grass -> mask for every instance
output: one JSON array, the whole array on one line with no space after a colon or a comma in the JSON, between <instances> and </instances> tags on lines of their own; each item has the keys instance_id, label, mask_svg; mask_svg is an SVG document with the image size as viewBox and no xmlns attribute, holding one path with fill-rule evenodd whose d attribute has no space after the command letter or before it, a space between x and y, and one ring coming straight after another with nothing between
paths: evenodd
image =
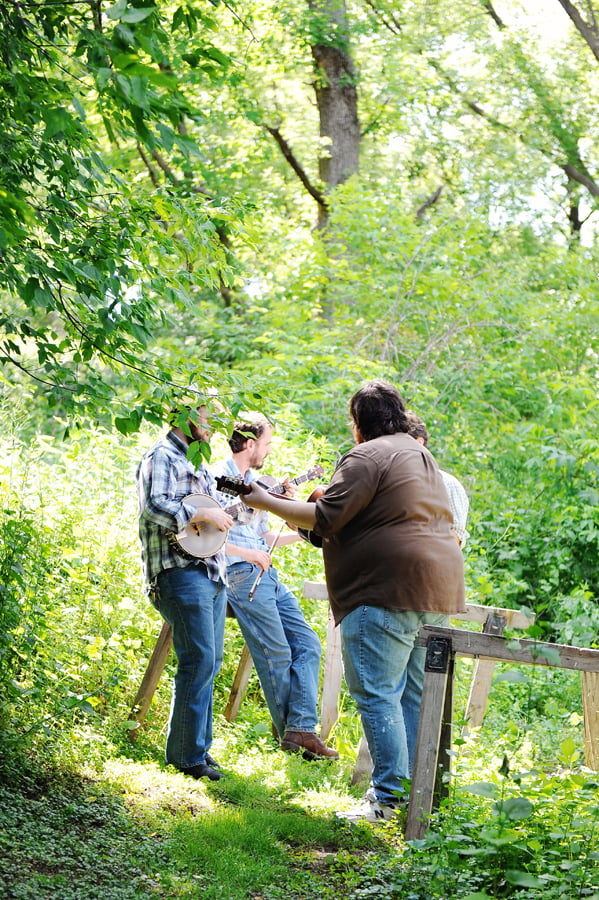
<instances>
[{"instance_id":1,"label":"grass","mask_svg":"<svg viewBox=\"0 0 599 900\"><path fill-rule=\"evenodd\" d=\"M562 764L555 772L536 770L531 758L538 753L532 734L504 735L499 748L488 734L457 749L449 802L436 814L425 840L407 845L402 836L402 821L380 826L353 826L336 818L333 811L353 804L364 786L349 787L354 757L345 752L339 762L305 762L299 757L282 754L267 734L258 735L247 723L217 721L214 754L224 765L228 777L218 782L194 781L155 761L162 728L150 726L138 745L123 743L88 759L89 766L62 763L51 771L32 761L13 784L0 784L0 896L9 900L151 900L158 898L217 900L449 900L499 900L506 897L522 900L599 900L599 789L591 774ZM511 741L511 769L499 756Z\"/></svg>"},{"instance_id":2,"label":"grass","mask_svg":"<svg viewBox=\"0 0 599 900\"><path fill-rule=\"evenodd\" d=\"M402 821L384 826L352 826L335 818L334 811L354 805L365 785L349 786L360 732L351 704L344 704L334 737L342 759L309 763L279 751L271 736L262 699L250 691L234 724L216 717L213 753L225 767L227 778L216 783L191 780L161 764L169 690L165 682L134 745L129 742L122 715L103 718L77 713L71 730L59 731L35 744L29 762L20 757L14 739L0 763L0 896L12 900L136 900L195 898L206 900L381 900L501 900L505 897L521 900L599 900L599 791L593 775L581 767L581 717L572 710L581 690L575 678L533 672L528 681L497 682L482 731L462 741L456 729L450 798L433 819L425 840L407 845L402 836ZM469 676L458 678L458 694L466 692Z\"/></svg>"},{"instance_id":3,"label":"grass","mask_svg":"<svg viewBox=\"0 0 599 900\"><path fill-rule=\"evenodd\" d=\"M216 784L193 781L169 769L120 757L109 758L99 772L84 776L39 775L17 791L4 784L0 789L0 896L22 900L129 900L135 898L205 898L211 900L240 900L245 897L294 900L316 894L322 897L339 897L345 877L338 859L367 860L375 850L383 852L401 839L397 833L378 836L369 828L352 829L334 819L335 791L318 791L318 784L327 784L329 764L312 764L271 751L256 751L240 756L224 780Z\"/></svg>"}]
</instances>

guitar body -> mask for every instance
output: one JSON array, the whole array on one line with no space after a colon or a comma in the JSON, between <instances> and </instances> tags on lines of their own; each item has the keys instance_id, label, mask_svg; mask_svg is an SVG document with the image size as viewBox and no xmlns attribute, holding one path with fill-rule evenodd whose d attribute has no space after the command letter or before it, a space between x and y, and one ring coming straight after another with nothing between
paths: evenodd
<instances>
[{"instance_id":1,"label":"guitar body","mask_svg":"<svg viewBox=\"0 0 599 900\"><path fill-rule=\"evenodd\" d=\"M214 526L204 522L198 522L189 525L177 534L172 531L169 535L169 540L182 555L188 558L205 558L215 555L224 545L227 539L227 532L220 530ZM196 508L221 508L220 504L212 497L203 493L188 494L184 499L185 504Z\"/></svg>"}]
</instances>

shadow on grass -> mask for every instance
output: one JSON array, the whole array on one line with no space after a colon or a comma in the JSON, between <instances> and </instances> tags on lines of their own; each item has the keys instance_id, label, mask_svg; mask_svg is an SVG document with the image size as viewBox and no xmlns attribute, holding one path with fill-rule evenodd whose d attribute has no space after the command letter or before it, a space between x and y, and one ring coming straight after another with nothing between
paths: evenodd
<instances>
[{"instance_id":1,"label":"shadow on grass","mask_svg":"<svg viewBox=\"0 0 599 900\"><path fill-rule=\"evenodd\" d=\"M140 900L191 898L206 900L302 900L316 896L326 899L344 896L372 854L392 855L400 833L364 826L354 827L335 819L333 809L348 796L334 790L342 775L329 763L310 763L263 748L251 748L231 759L226 778L217 783L193 780L150 761L123 756L106 759L102 774L89 776L43 770L21 785L0 783L0 896L12 900Z\"/></svg>"}]
</instances>

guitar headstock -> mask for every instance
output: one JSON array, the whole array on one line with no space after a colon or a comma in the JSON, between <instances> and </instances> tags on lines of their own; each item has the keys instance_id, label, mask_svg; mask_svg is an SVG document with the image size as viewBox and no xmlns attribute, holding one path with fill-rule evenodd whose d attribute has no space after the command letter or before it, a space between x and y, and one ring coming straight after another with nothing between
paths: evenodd
<instances>
[{"instance_id":1,"label":"guitar headstock","mask_svg":"<svg viewBox=\"0 0 599 900\"><path fill-rule=\"evenodd\" d=\"M306 474L306 480L313 480L322 477L324 474L324 468L320 465L316 465L309 469Z\"/></svg>"},{"instance_id":2,"label":"guitar headstock","mask_svg":"<svg viewBox=\"0 0 599 900\"><path fill-rule=\"evenodd\" d=\"M251 486L244 482L243 479L230 476L223 475L216 477L216 487L219 492L236 496L241 495L247 495L251 490Z\"/></svg>"}]
</instances>

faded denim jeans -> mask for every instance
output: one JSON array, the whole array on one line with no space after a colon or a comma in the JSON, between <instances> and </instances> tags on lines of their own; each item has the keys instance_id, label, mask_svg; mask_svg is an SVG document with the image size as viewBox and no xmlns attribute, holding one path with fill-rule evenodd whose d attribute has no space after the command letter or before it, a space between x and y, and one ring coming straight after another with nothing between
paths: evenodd
<instances>
[{"instance_id":1,"label":"faded denim jeans","mask_svg":"<svg viewBox=\"0 0 599 900\"><path fill-rule=\"evenodd\" d=\"M253 659L271 717L280 737L287 731L316 732L318 718L317 706L321 649L319 638L306 621L296 598L278 579L276 570L272 567L263 574L253 600L248 599L249 591L260 569L246 562L232 565L228 570L228 599Z\"/></svg>"},{"instance_id":2,"label":"faded denim jeans","mask_svg":"<svg viewBox=\"0 0 599 900\"><path fill-rule=\"evenodd\" d=\"M224 583L211 581L202 567L191 565L185 568L170 568L159 573L154 604L162 616L171 626L174 646L178 664L175 676L166 747L166 761L180 770L204 763L212 741L212 707L213 683L222 663L226 606L226 589Z\"/></svg>"},{"instance_id":3,"label":"faded denim jeans","mask_svg":"<svg viewBox=\"0 0 599 900\"><path fill-rule=\"evenodd\" d=\"M371 786L368 796L385 804L393 803L406 792L405 781L410 778L415 751L424 674L425 648L414 647L419 628L421 624L447 625L448 617L441 614L390 610L372 606L360 606L343 618L340 626L345 677L349 689L357 705L373 763Z\"/></svg>"}]
</instances>

